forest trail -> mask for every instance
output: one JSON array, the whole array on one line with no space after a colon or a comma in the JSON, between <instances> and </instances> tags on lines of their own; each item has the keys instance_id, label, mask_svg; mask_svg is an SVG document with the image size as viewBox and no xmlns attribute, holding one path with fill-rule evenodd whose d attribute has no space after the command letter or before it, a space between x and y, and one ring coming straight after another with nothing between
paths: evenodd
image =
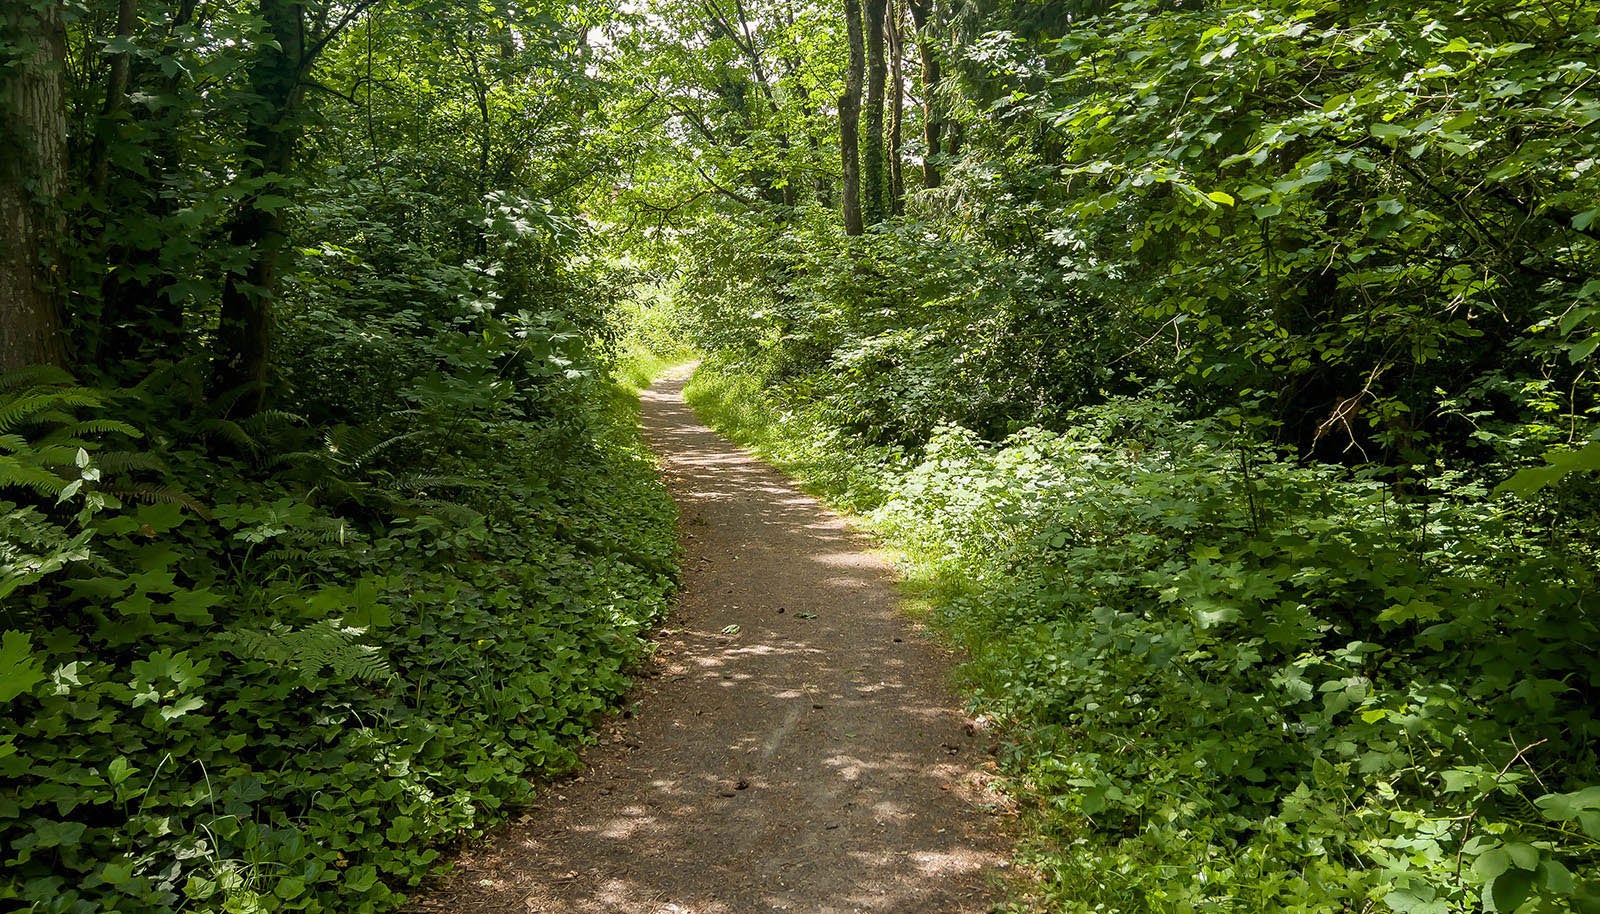
<instances>
[{"instance_id":1,"label":"forest trail","mask_svg":"<svg viewBox=\"0 0 1600 914\"><path fill-rule=\"evenodd\" d=\"M679 369L643 395L644 429L683 513L684 587L675 612L659 635L660 651L634 696L632 720L619 721L586 756L585 775L545 791L539 804L467 857L418 911L551 913L716 914L891 912L898 914L980 914L997 896L993 874L1003 859L999 824L984 808L983 748L944 682L950 659L914 633L896 611L890 571L838 517L794 489L785 478L701 425L681 398L687 372Z\"/></svg>"}]
</instances>

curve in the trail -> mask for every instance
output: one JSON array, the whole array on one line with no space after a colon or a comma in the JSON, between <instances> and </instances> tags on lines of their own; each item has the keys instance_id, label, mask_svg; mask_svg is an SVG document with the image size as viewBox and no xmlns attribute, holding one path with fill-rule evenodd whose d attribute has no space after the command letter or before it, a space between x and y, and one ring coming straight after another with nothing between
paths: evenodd
<instances>
[{"instance_id":1,"label":"curve in the trail","mask_svg":"<svg viewBox=\"0 0 1600 914\"><path fill-rule=\"evenodd\" d=\"M898 914L975 914L989 910L997 894L992 871L1001 864L997 822L984 810L982 746L945 685L949 658L911 632L896 612L890 570L833 514L794 489L784 478L701 425L682 399L685 371L664 378L643 397L644 431L682 508L684 589L632 711L586 758L586 775L547 791L541 804L460 863L441 891L422 901L419 911L704 914L891 912Z\"/></svg>"}]
</instances>

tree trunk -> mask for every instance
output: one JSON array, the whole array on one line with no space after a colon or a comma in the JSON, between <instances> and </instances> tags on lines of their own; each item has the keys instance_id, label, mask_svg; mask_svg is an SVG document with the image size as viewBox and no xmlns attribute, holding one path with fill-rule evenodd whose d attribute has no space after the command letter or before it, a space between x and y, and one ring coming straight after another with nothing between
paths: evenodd
<instances>
[{"instance_id":1,"label":"tree trunk","mask_svg":"<svg viewBox=\"0 0 1600 914\"><path fill-rule=\"evenodd\" d=\"M96 125L94 140L90 154L90 168L92 192L94 197L101 200L105 199L109 181L109 150L126 108L130 68L130 55L126 50L111 55L111 67L105 96ZM114 37L125 40L131 38L138 24L138 0L119 0Z\"/></svg>"},{"instance_id":2,"label":"tree trunk","mask_svg":"<svg viewBox=\"0 0 1600 914\"><path fill-rule=\"evenodd\" d=\"M860 0L844 0L849 50L846 89L839 102L842 178L843 217L846 234L854 236L863 234L864 228L860 196L861 192L859 143L859 127L864 59Z\"/></svg>"},{"instance_id":3,"label":"tree trunk","mask_svg":"<svg viewBox=\"0 0 1600 914\"><path fill-rule=\"evenodd\" d=\"M901 158L904 103L903 40L901 29L901 10L898 0L890 0L890 14L886 22L886 34L890 58L889 72L890 96L888 152L890 211L891 215L900 216L904 211L904 182Z\"/></svg>"},{"instance_id":4,"label":"tree trunk","mask_svg":"<svg viewBox=\"0 0 1600 914\"><path fill-rule=\"evenodd\" d=\"M305 43L302 3L291 0L259 0L259 11L265 26L249 77L255 99L246 139L250 156L245 176L261 180L261 189L244 202L231 221L228 238L234 247L252 252L243 274L230 273L224 285L213 370L214 394L246 386L251 391L239 401L243 412L258 410L266 394L271 355L273 307L279 284L279 262L285 240L282 210L288 191L286 182L299 137L298 108L304 89L301 70L304 65Z\"/></svg>"},{"instance_id":5,"label":"tree trunk","mask_svg":"<svg viewBox=\"0 0 1600 914\"><path fill-rule=\"evenodd\" d=\"M0 373L37 363L66 364L66 348L61 323L60 243L65 227L59 206L66 175L65 34L59 2L7 2L4 17L7 41L17 46L0 67L0 193Z\"/></svg>"},{"instance_id":6,"label":"tree trunk","mask_svg":"<svg viewBox=\"0 0 1600 914\"><path fill-rule=\"evenodd\" d=\"M886 0L865 0L866 76L865 129L862 147L863 199L864 220L869 224L881 222L886 213L887 190L884 171L884 109L886 76L885 37Z\"/></svg>"},{"instance_id":7,"label":"tree trunk","mask_svg":"<svg viewBox=\"0 0 1600 914\"><path fill-rule=\"evenodd\" d=\"M925 152L923 159L923 182L925 188L938 188L941 184L941 175L934 159L940 152L944 122L935 98L937 87L942 78L941 64L928 28L931 0L907 0L916 33L922 74L921 80Z\"/></svg>"}]
</instances>

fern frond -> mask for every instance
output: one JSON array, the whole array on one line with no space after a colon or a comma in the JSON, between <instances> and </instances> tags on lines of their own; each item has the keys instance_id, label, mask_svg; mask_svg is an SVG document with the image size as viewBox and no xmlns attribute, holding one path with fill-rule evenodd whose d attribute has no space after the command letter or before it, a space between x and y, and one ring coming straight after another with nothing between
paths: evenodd
<instances>
[{"instance_id":1,"label":"fern frond","mask_svg":"<svg viewBox=\"0 0 1600 914\"><path fill-rule=\"evenodd\" d=\"M395 503L395 497L385 490L364 481L348 480L330 475L321 479L307 493L307 500L323 504L341 504L352 503L365 508L389 508Z\"/></svg>"},{"instance_id":2,"label":"fern frond","mask_svg":"<svg viewBox=\"0 0 1600 914\"><path fill-rule=\"evenodd\" d=\"M475 525L485 519L483 514L467 506L454 502L438 499L419 498L407 500L407 503L419 509L423 513L430 514L457 526Z\"/></svg>"},{"instance_id":3,"label":"fern frond","mask_svg":"<svg viewBox=\"0 0 1600 914\"><path fill-rule=\"evenodd\" d=\"M308 421L300 415L284 410L265 410L239 420L239 425L257 439L264 439L288 429L309 425Z\"/></svg>"},{"instance_id":4,"label":"fern frond","mask_svg":"<svg viewBox=\"0 0 1600 914\"><path fill-rule=\"evenodd\" d=\"M361 642L366 629L344 626L341 620L327 619L297 630L276 622L267 630L240 630L224 635L225 648L241 659L262 661L299 672L304 685L309 688L314 686L316 678L325 671L329 677L338 680L353 679L367 681L386 679L393 675L392 669L377 647Z\"/></svg>"},{"instance_id":5,"label":"fern frond","mask_svg":"<svg viewBox=\"0 0 1600 914\"><path fill-rule=\"evenodd\" d=\"M101 451L94 454L94 463L107 476L122 476L134 471L161 472L167 469L166 462L153 453L140 451Z\"/></svg>"},{"instance_id":6,"label":"fern frond","mask_svg":"<svg viewBox=\"0 0 1600 914\"><path fill-rule=\"evenodd\" d=\"M380 440L375 433L363 427L340 424L327 429L323 436L324 444L328 451L351 463L359 462L363 455L378 444Z\"/></svg>"},{"instance_id":7,"label":"fern frond","mask_svg":"<svg viewBox=\"0 0 1600 914\"><path fill-rule=\"evenodd\" d=\"M16 453L28 448L28 444L27 439L18 434L12 433L0 434L0 451L12 453Z\"/></svg>"},{"instance_id":8,"label":"fern frond","mask_svg":"<svg viewBox=\"0 0 1600 914\"><path fill-rule=\"evenodd\" d=\"M422 431L399 434L377 441L360 453L358 461L363 464L369 462L385 451L401 443L422 436Z\"/></svg>"},{"instance_id":9,"label":"fern frond","mask_svg":"<svg viewBox=\"0 0 1600 914\"><path fill-rule=\"evenodd\" d=\"M240 449L254 453L261 449L259 443L236 421L223 418L208 418L200 421L199 428L202 434L214 438L219 439Z\"/></svg>"},{"instance_id":10,"label":"fern frond","mask_svg":"<svg viewBox=\"0 0 1600 914\"><path fill-rule=\"evenodd\" d=\"M333 517L323 516L316 516L304 524L291 529L282 535L282 539L290 543L324 545L342 540L349 535L349 523Z\"/></svg>"},{"instance_id":11,"label":"fern frond","mask_svg":"<svg viewBox=\"0 0 1600 914\"><path fill-rule=\"evenodd\" d=\"M399 476L394 479L396 487L402 490L412 492L422 492L430 490L442 490L481 489L490 485L487 481L456 475L418 473Z\"/></svg>"},{"instance_id":12,"label":"fern frond","mask_svg":"<svg viewBox=\"0 0 1600 914\"><path fill-rule=\"evenodd\" d=\"M58 443L46 443L42 446L35 449L29 455L35 462L46 467L66 467L75 465L80 451L84 449L83 442L69 440Z\"/></svg>"},{"instance_id":13,"label":"fern frond","mask_svg":"<svg viewBox=\"0 0 1600 914\"><path fill-rule=\"evenodd\" d=\"M145 483L113 483L102 487L102 490L124 501L133 501L148 504L177 504L188 509L203 519L210 520L212 515L207 506L181 490L172 487Z\"/></svg>"},{"instance_id":14,"label":"fern frond","mask_svg":"<svg viewBox=\"0 0 1600 914\"><path fill-rule=\"evenodd\" d=\"M66 425L78 421L76 414L65 409L51 408L28 417L27 424L39 427L49 427Z\"/></svg>"},{"instance_id":15,"label":"fern frond","mask_svg":"<svg viewBox=\"0 0 1600 914\"><path fill-rule=\"evenodd\" d=\"M267 466L287 465L299 468L309 467L320 469L327 465L327 456L324 452L314 451L290 451L272 455L266 462Z\"/></svg>"},{"instance_id":16,"label":"fern frond","mask_svg":"<svg viewBox=\"0 0 1600 914\"><path fill-rule=\"evenodd\" d=\"M63 407L90 407L102 405L103 400L98 394L85 388L66 388L50 390L31 388L17 395L0 399L0 432L8 432L24 424L35 424L50 421L71 423L76 418L60 411Z\"/></svg>"},{"instance_id":17,"label":"fern frond","mask_svg":"<svg viewBox=\"0 0 1600 914\"><path fill-rule=\"evenodd\" d=\"M30 489L40 496L54 498L58 498L70 482L50 472L38 464L31 461L26 463L9 456L0 456L0 489L14 487Z\"/></svg>"},{"instance_id":18,"label":"fern frond","mask_svg":"<svg viewBox=\"0 0 1600 914\"><path fill-rule=\"evenodd\" d=\"M249 381L212 396L210 401L211 411L219 417L228 417L239 402L249 396L254 396L262 390L262 384L258 381Z\"/></svg>"},{"instance_id":19,"label":"fern frond","mask_svg":"<svg viewBox=\"0 0 1600 914\"><path fill-rule=\"evenodd\" d=\"M0 392L14 390L26 387L57 386L74 386L76 381L70 373L57 366L45 364L38 364L23 367L0 375Z\"/></svg>"},{"instance_id":20,"label":"fern frond","mask_svg":"<svg viewBox=\"0 0 1600 914\"><path fill-rule=\"evenodd\" d=\"M128 423L110 419L91 419L70 424L61 429L60 433L73 437L94 436L109 434L119 434L136 439L145 437L143 432Z\"/></svg>"}]
</instances>

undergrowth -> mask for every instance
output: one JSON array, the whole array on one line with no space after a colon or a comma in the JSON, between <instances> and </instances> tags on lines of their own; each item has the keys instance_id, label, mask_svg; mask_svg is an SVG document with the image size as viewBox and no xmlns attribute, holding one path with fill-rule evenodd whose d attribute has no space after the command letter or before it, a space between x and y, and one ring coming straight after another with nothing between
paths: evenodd
<instances>
[{"instance_id":1,"label":"undergrowth","mask_svg":"<svg viewBox=\"0 0 1600 914\"><path fill-rule=\"evenodd\" d=\"M773 384L723 357L703 366L688 394L706 420L796 474L813 490L865 515L888 543L912 556L936 626L971 658L962 671L975 711L991 716L1004 739L1006 769L1029 824L1022 856L1038 876L1018 906L1049 911L1600 911L1599 657L1569 647L1596 641L1596 553L1531 503L1487 498L1476 482L1438 467L1410 492L1336 467L1295 464L1226 417L1194 421L1156 399L1119 399L1069 414L1058 432L1025 429L994 445L949 425L914 454L866 447L839 430L801 385Z\"/></svg>"},{"instance_id":2,"label":"undergrowth","mask_svg":"<svg viewBox=\"0 0 1600 914\"><path fill-rule=\"evenodd\" d=\"M624 328L617 345L616 353L612 360L612 375L622 387L635 393L643 391L667 368L693 361L698 357L698 351L685 342L678 312L673 306L670 294L655 286L640 286L635 297L620 304L617 320Z\"/></svg>"},{"instance_id":3,"label":"undergrowth","mask_svg":"<svg viewBox=\"0 0 1600 914\"><path fill-rule=\"evenodd\" d=\"M0 733L2 906L39 912L390 911L460 839L478 834L532 795L534 782L570 770L596 716L624 691L647 625L664 611L675 577L674 510L636 433L635 399L591 372L509 385L483 356L450 375L423 376L401 393L406 405L359 425L311 428L293 414L263 414L246 421L173 417L173 390L89 391L47 371L9 378L0 392L0 693L8 721ZM172 429L199 427L221 442L175 436Z\"/></svg>"}]
</instances>

